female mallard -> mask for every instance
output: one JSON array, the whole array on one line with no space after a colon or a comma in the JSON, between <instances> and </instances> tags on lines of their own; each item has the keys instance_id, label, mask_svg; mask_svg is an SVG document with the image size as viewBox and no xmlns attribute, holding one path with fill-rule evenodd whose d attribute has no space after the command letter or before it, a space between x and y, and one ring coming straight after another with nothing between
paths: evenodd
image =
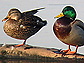
<instances>
[{"instance_id":1,"label":"female mallard","mask_svg":"<svg viewBox=\"0 0 84 63\"><path fill-rule=\"evenodd\" d=\"M64 43L68 45L69 45L68 50L64 50L62 51L67 53L65 54L74 54L77 52L77 48L80 46L83 46L84 44L84 23L80 20L75 20L76 16L76 12L74 8L70 6L66 6L63 10L61 14L55 17L56 18L60 18L58 19L57 19L55 23L54 24L53 29L55 34L58 38L60 40ZM75 51L70 51L70 45L75 46L76 46L76 47Z\"/></svg>"},{"instance_id":2,"label":"female mallard","mask_svg":"<svg viewBox=\"0 0 84 63\"><path fill-rule=\"evenodd\" d=\"M13 9L15 8L11 9L8 13L8 15L5 19L1 20L3 21L7 20L6 23L5 23L3 28L5 32L7 35L12 37L13 38L24 40L23 44L17 45L15 46L23 46L25 43L27 39L28 38L38 32L41 28L47 24L47 21L43 21L40 17L35 16L34 14L38 12L38 10L44 9L45 8L34 9L36 10L27 11L22 13L17 9Z\"/></svg>"}]
</instances>

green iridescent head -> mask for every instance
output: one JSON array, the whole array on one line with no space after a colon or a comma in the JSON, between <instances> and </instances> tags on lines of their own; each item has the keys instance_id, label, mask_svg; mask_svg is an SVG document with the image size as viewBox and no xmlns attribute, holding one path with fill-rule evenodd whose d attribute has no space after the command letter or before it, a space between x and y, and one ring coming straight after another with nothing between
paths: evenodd
<instances>
[{"instance_id":1,"label":"green iridescent head","mask_svg":"<svg viewBox=\"0 0 84 63\"><path fill-rule=\"evenodd\" d=\"M66 6L62 11L62 13L54 18L63 17L64 16L74 20L76 17L76 12L74 8L70 6Z\"/></svg>"}]
</instances>

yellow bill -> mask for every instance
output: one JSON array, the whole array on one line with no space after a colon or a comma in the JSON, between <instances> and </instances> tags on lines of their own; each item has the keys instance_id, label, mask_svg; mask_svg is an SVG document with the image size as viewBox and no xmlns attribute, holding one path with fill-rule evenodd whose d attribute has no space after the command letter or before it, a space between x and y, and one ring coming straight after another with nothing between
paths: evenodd
<instances>
[{"instance_id":1,"label":"yellow bill","mask_svg":"<svg viewBox=\"0 0 84 63\"><path fill-rule=\"evenodd\" d=\"M62 13L60 14L53 18L55 18L63 17L65 15Z\"/></svg>"}]
</instances>

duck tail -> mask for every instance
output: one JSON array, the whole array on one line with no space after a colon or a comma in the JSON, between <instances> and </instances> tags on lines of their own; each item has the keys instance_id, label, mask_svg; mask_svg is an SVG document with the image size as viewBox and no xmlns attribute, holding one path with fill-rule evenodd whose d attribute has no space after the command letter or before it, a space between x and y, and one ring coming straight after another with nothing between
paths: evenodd
<instances>
[{"instance_id":1,"label":"duck tail","mask_svg":"<svg viewBox=\"0 0 84 63\"><path fill-rule=\"evenodd\" d=\"M43 26L47 25L47 21L45 20L43 21L41 22L43 22Z\"/></svg>"},{"instance_id":2,"label":"duck tail","mask_svg":"<svg viewBox=\"0 0 84 63\"><path fill-rule=\"evenodd\" d=\"M35 9L36 10L46 9L45 8L44 6L43 8Z\"/></svg>"},{"instance_id":3,"label":"duck tail","mask_svg":"<svg viewBox=\"0 0 84 63\"><path fill-rule=\"evenodd\" d=\"M21 14L25 15L25 14L29 16L29 15L33 15L37 13L39 11L37 10L46 9L44 8L39 8L37 9L36 9L29 11L24 12Z\"/></svg>"},{"instance_id":4,"label":"duck tail","mask_svg":"<svg viewBox=\"0 0 84 63\"><path fill-rule=\"evenodd\" d=\"M39 25L42 26L42 27L46 25L47 25L47 21L46 20L44 21L39 22L38 26Z\"/></svg>"}]
</instances>

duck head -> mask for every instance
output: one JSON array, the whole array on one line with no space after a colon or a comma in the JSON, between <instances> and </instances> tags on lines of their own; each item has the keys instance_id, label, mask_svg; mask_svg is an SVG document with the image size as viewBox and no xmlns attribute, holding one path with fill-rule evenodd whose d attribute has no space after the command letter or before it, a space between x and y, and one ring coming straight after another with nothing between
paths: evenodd
<instances>
[{"instance_id":1,"label":"duck head","mask_svg":"<svg viewBox=\"0 0 84 63\"><path fill-rule=\"evenodd\" d=\"M12 19L17 20L21 18L21 13L18 9L14 8L12 9L8 12L8 15L1 21L4 21L8 19Z\"/></svg>"},{"instance_id":2,"label":"duck head","mask_svg":"<svg viewBox=\"0 0 84 63\"><path fill-rule=\"evenodd\" d=\"M61 11L63 12L54 18L59 18L64 16L65 17L69 18L73 20L75 20L76 16L76 12L74 8L71 6L67 6Z\"/></svg>"}]
</instances>

